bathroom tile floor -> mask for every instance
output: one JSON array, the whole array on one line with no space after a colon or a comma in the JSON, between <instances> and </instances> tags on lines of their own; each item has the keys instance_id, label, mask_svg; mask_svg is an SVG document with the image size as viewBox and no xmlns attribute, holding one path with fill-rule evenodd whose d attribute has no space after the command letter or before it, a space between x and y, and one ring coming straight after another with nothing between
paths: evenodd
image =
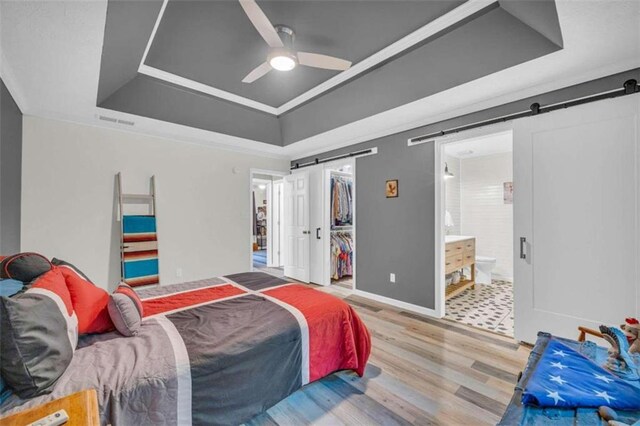
<instances>
[{"instance_id":1,"label":"bathroom tile floor","mask_svg":"<svg viewBox=\"0 0 640 426\"><path fill-rule=\"evenodd\" d=\"M446 301L446 311L445 318L451 320L472 326L488 330L509 336L513 336L514 319L513 314L513 282L501 280L492 280L492 284L476 284L475 289L468 289L456 296Z\"/></svg>"}]
</instances>

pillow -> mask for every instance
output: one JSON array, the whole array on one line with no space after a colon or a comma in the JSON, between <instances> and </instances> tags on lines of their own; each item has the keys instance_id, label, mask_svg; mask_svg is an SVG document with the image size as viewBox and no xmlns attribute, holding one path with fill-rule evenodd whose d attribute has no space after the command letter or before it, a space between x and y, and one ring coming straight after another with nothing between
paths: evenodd
<instances>
[{"instance_id":1,"label":"pillow","mask_svg":"<svg viewBox=\"0 0 640 426\"><path fill-rule=\"evenodd\" d=\"M84 279L84 280L94 284L93 281L90 280L86 274L85 274L78 268L74 265L61 259L54 258L50 261L53 265L65 268L68 268L74 271Z\"/></svg>"},{"instance_id":2,"label":"pillow","mask_svg":"<svg viewBox=\"0 0 640 426\"><path fill-rule=\"evenodd\" d=\"M8 385L22 398L29 398L51 392L53 385L66 370L72 359L77 342L77 318L72 309L71 300L64 278L59 270L54 269L39 277L27 291L10 298L0 297L0 327L2 331L0 338L0 373Z\"/></svg>"},{"instance_id":3,"label":"pillow","mask_svg":"<svg viewBox=\"0 0 640 426\"><path fill-rule=\"evenodd\" d=\"M0 263L0 278L7 279L14 279L25 283L29 283L41 275L51 270L52 265L46 257L36 253L27 252L5 257Z\"/></svg>"},{"instance_id":4,"label":"pillow","mask_svg":"<svg viewBox=\"0 0 640 426\"><path fill-rule=\"evenodd\" d=\"M108 308L110 317L117 330L122 334L129 337L137 335L140 327L143 314L143 308L141 300L135 291L128 284L122 283L116 289L113 294L110 295Z\"/></svg>"},{"instance_id":5,"label":"pillow","mask_svg":"<svg viewBox=\"0 0 640 426\"><path fill-rule=\"evenodd\" d=\"M98 287L86 279L78 273L75 267L63 265L53 267L59 270L64 277L71 299L73 309L78 319L78 334L85 334L102 333L113 330L114 327L109 315L108 309L109 295L105 290Z\"/></svg>"},{"instance_id":6,"label":"pillow","mask_svg":"<svg viewBox=\"0 0 640 426\"><path fill-rule=\"evenodd\" d=\"M14 295L20 292L24 288L24 284L20 281L15 280L11 279L3 279L5 280L0 279L0 296L9 297Z\"/></svg>"}]
</instances>

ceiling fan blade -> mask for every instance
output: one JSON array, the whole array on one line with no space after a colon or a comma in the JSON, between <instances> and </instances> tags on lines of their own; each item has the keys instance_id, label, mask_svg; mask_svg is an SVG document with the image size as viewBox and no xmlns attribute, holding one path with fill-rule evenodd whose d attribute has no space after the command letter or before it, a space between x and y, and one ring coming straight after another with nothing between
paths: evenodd
<instances>
[{"instance_id":1,"label":"ceiling fan blade","mask_svg":"<svg viewBox=\"0 0 640 426\"><path fill-rule=\"evenodd\" d=\"M343 71L351 67L351 62L346 60L326 55L304 52L297 52L298 61L302 65L318 68Z\"/></svg>"},{"instance_id":2,"label":"ceiling fan blade","mask_svg":"<svg viewBox=\"0 0 640 426\"><path fill-rule=\"evenodd\" d=\"M262 77L268 73L272 68L268 62L264 62L249 73L242 81L244 83L251 83Z\"/></svg>"},{"instance_id":3,"label":"ceiling fan blade","mask_svg":"<svg viewBox=\"0 0 640 426\"><path fill-rule=\"evenodd\" d=\"M284 47L283 43L274 27L262 10L258 5L255 0L239 0L240 4L244 10L249 19L260 34L270 47L275 48L280 47Z\"/></svg>"}]
</instances>

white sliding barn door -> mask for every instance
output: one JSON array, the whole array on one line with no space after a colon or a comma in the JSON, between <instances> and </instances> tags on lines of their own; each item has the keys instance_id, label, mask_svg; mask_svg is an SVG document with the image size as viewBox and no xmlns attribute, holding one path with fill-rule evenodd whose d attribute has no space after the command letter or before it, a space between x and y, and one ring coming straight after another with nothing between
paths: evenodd
<instances>
[{"instance_id":1,"label":"white sliding barn door","mask_svg":"<svg viewBox=\"0 0 640 426\"><path fill-rule=\"evenodd\" d=\"M285 255L284 270L285 276L293 278L303 282L309 282L309 239L310 235L309 224L309 175L305 172L301 172L284 177L284 211Z\"/></svg>"},{"instance_id":2,"label":"white sliding barn door","mask_svg":"<svg viewBox=\"0 0 640 426\"><path fill-rule=\"evenodd\" d=\"M640 295L639 169L638 116L640 108L640 94L602 101L514 121L514 257L515 337L520 341L535 342L537 331L547 331L563 337L576 338L578 325L596 327L600 324L619 325L626 317L639 315ZM522 254L527 258L521 258L521 236L527 240L522 243Z\"/></svg>"}]
</instances>

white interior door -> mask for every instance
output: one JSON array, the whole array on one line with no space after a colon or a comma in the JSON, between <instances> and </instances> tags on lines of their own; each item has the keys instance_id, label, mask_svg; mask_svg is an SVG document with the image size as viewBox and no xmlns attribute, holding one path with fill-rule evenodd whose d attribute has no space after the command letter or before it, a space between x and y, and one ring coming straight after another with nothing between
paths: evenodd
<instances>
[{"instance_id":1,"label":"white interior door","mask_svg":"<svg viewBox=\"0 0 640 426\"><path fill-rule=\"evenodd\" d=\"M538 331L546 331L563 337L576 338L578 325L596 327L600 324L618 325L628 316L638 316L640 303L639 182L638 114L640 109L640 95L635 95L594 103L520 120L514 122L514 255L515 336L519 341L534 342Z\"/></svg>"},{"instance_id":2,"label":"white interior door","mask_svg":"<svg viewBox=\"0 0 640 426\"><path fill-rule=\"evenodd\" d=\"M325 229L324 222L323 195L323 164L308 167L310 194L309 192L310 226L311 233L310 240L310 272L309 279L312 283L324 285L323 274L323 268L325 256L323 233Z\"/></svg>"},{"instance_id":3,"label":"white interior door","mask_svg":"<svg viewBox=\"0 0 640 426\"><path fill-rule=\"evenodd\" d=\"M268 266L278 267L283 266L281 253L282 251L282 227L283 193L283 181L278 181L273 183L272 200L271 204L272 206L272 230L270 233L272 244L271 256L272 264Z\"/></svg>"},{"instance_id":4,"label":"white interior door","mask_svg":"<svg viewBox=\"0 0 640 426\"><path fill-rule=\"evenodd\" d=\"M274 189L272 180L265 183L266 187L267 213L267 257L267 267L274 267L275 265L274 260L276 235L275 232L275 212L277 209L274 203Z\"/></svg>"},{"instance_id":5,"label":"white interior door","mask_svg":"<svg viewBox=\"0 0 640 426\"><path fill-rule=\"evenodd\" d=\"M309 282L309 240L310 236L309 223L309 176L307 172L301 172L284 177L284 212L285 254L284 271L285 275L303 282Z\"/></svg>"}]
</instances>

